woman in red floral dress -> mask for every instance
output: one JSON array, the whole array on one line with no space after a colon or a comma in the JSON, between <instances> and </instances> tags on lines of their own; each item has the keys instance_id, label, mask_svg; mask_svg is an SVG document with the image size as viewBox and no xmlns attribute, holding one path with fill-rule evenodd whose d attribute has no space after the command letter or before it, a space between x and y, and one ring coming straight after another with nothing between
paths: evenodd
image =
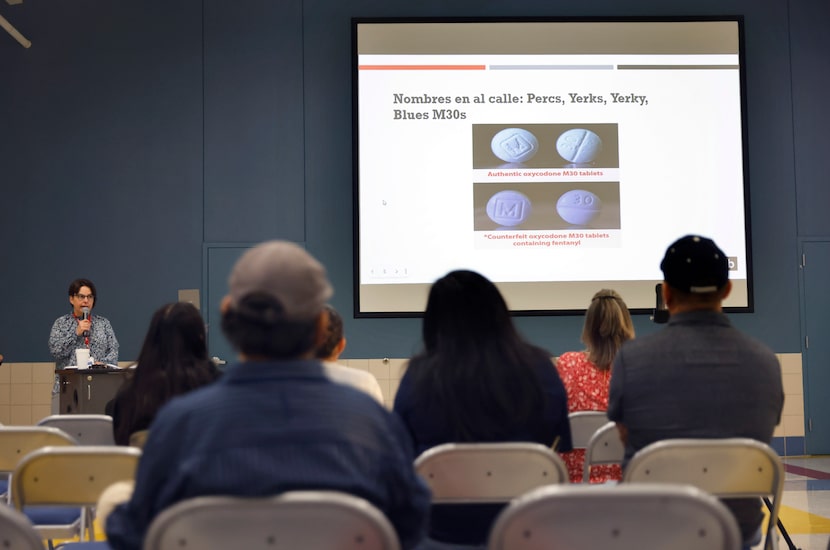
<instances>
[{"instance_id":1,"label":"woman in red floral dress","mask_svg":"<svg viewBox=\"0 0 830 550\"><path fill-rule=\"evenodd\" d=\"M617 352L624 342L635 337L634 328L627 306L619 294L613 290L603 289L595 294L586 313L581 340L587 346L585 351L563 353L556 361L556 366L567 392L569 412L586 411L605 411L607 407L611 364ZM585 450L580 449L560 454L567 464L571 483L582 483ZM592 467L590 483L599 483L621 479L621 468L617 465Z\"/></svg>"}]
</instances>

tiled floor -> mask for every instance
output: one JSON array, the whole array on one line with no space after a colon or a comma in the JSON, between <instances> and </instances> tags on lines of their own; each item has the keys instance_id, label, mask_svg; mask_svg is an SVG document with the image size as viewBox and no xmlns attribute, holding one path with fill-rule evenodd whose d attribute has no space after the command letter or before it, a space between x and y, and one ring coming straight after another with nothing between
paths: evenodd
<instances>
[{"instance_id":1,"label":"tiled floor","mask_svg":"<svg viewBox=\"0 0 830 550\"><path fill-rule=\"evenodd\" d=\"M788 457L784 459L786 471L785 485L780 518L795 547L801 550L828 550L828 541L830 537L830 456L815 457ZM779 550L788 550L786 542L783 537L779 539Z\"/></svg>"}]
</instances>

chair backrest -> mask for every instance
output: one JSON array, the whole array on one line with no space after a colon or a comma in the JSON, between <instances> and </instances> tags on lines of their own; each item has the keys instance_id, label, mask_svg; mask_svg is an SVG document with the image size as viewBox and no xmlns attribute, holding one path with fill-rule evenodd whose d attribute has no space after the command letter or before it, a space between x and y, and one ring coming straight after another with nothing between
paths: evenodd
<instances>
[{"instance_id":1,"label":"chair backrest","mask_svg":"<svg viewBox=\"0 0 830 550\"><path fill-rule=\"evenodd\" d=\"M48 416L39 421L37 425L54 427L62 430L73 437L82 445L115 445L111 416L100 414L60 414Z\"/></svg>"},{"instance_id":2,"label":"chair backrest","mask_svg":"<svg viewBox=\"0 0 830 550\"><path fill-rule=\"evenodd\" d=\"M568 416L570 426L572 443L574 449L586 449L591 438L595 432L609 422L605 411L579 411L570 413Z\"/></svg>"},{"instance_id":3,"label":"chair backrest","mask_svg":"<svg viewBox=\"0 0 830 550\"><path fill-rule=\"evenodd\" d=\"M94 506L103 490L117 481L134 479L136 468L142 451L131 447L109 446L73 446L69 447L44 447L29 454L20 461L12 477L12 500L15 507L19 509L31 505L60 506Z\"/></svg>"},{"instance_id":4,"label":"chair backrest","mask_svg":"<svg viewBox=\"0 0 830 550\"><path fill-rule=\"evenodd\" d=\"M588 483L590 479L591 467L595 465L600 465L621 464L624 458L625 449L615 422L607 422L593 434L586 447L583 472L583 482Z\"/></svg>"},{"instance_id":5,"label":"chair backrest","mask_svg":"<svg viewBox=\"0 0 830 550\"><path fill-rule=\"evenodd\" d=\"M36 426L0 426L0 472L12 473L20 460L30 452L45 446L54 446L77 445L77 441L69 435L57 428Z\"/></svg>"},{"instance_id":6,"label":"chair backrest","mask_svg":"<svg viewBox=\"0 0 830 550\"><path fill-rule=\"evenodd\" d=\"M77 441L69 435L57 428L41 426L7 426L0 428L0 471L9 473L8 490L4 499L6 504L12 503L14 490L13 486L15 474L19 465L26 457L42 448L77 448ZM29 518L32 523L39 523L38 532L45 538L51 539L57 537L68 538L77 534L80 527L83 522L80 511L76 510L56 515L49 514L48 519L42 517L34 518ZM39 525L45 521L50 524L49 528L43 528Z\"/></svg>"},{"instance_id":7,"label":"chair backrest","mask_svg":"<svg viewBox=\"0 0 830 550\"><path fill-rule=\"evenodd\" d=\"M143 550L180 550L184 548L198 548L202 550L225 550L229 548L256 550L336 549L341 550L396 550L400 548L396 533L385 515L366 500L348 494L326 491L292 491L274 497L248 498L225 496L205 496L182 501L160 513L151 524L144 542Z\"/></svg>"},{"instance_id":8,"label":"chair backrest","mask_svg":"<svg viewBox=\"0 0 830 550\"><path fill-rule=\"evenodd\" d=\"M623 482L665 482L690 484L721 498L771 497L771 506L764 548L777 548L777 539L773 531L777 522L784 480L783 464L775 451L765 444L749 438L724 438L720 439L672 439L656 442L638 451L631 459L626 468L623 478Z\"/></svg>"},{"instance_id":9,"label":"chair backrest","mask_svg":"<svg viewBox=\"0 0 830 550\"><path fill-rule=\"evenodd\" d=\"M493 527L488 542L488 550L539 550L557 548L572 550L641 550L646 548L680 550L737 550L741 548L741 536L735 519L726 507L716 498L697 488L686 485L632 483L627 485L591 486L579 484L544 487L526 494L513 502L501 513Z\"/></svg>"},{"instance_id":10,"label":"chair backrest","mask_svg":"<svg viewBox=\"0 0 830 550\"><path fill-rule=\"evenodd\" d=\"M4 550L43 550L43 543L40 537L27 518L19 512L7 506L0 505L0 547Z\"/></svg>"},{"instance_id":11,"label":"chair backrest","mask_svg":"<svg viewBox=\"0 0 830 550\"><path fill-rule=\"evenodd\" d=\"M532 489L549 484L567 483L569 479L566 466L560 457L548 447L537 443L506 442L502 443L473 443L443 444L427 450L415 460L416 471L422 476L431 489L433 502L442 503L506 502Z\"/></svg>"}]
</instances>

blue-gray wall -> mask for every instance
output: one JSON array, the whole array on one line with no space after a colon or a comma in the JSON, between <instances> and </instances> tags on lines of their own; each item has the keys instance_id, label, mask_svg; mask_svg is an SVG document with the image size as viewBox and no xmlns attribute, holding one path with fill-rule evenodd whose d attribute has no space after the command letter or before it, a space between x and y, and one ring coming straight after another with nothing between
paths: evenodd
<instances>
[{"instance_id":1,"label":"blue-gray wall","mask_svg":"<svg viewBox=\"0 0 830 550\"><path fill-rule=\"evenodd\" d=\"M312 0L143 0L135 3L106 0L26 0L16 7L0 3L0 12L34 43L28 51L0 33L0 290L0 352L13 362L50 360L46 345L50 323L68 310L66 287L78 275L93 279L98 287L97 311L111 319L121 342L123 361L135 358L153 309L177 298L177 289L204 288L206 249L279 237L302 242L327 265L337 291L333 303L348 316L352 305L352 213L350 17L355 16L558 16L745 15L752 236L755 276L755 314L733 315L734 322L781 352L800 352L798 254L800 238L830 237L830 187L825 166L830 147L827 92L830 88L830 3L825 0L708 0L668 2L660 0L584 0L578 3L535 0L496 2L477 0L374 1ZM404 357L416 350L420 325L418 319L347 319L348 357ZM536 317L517 320L525 335L556 353L579 347L580 317ZM644 315L636 318L639 333L656 330Z\"/></svg>"}]
</instances>

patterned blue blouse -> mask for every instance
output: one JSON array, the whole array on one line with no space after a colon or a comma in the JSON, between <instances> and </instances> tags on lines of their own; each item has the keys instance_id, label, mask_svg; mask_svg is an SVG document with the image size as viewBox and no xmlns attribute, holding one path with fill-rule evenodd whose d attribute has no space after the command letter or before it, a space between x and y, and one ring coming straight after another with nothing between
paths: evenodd
<instances>
[{"instance_id":1,"label":"patterned blue blouse","mask_svg":"<svg viewBox=\"0 0 830 550\"><path fill-rule=\"evenodd\" d=\"M76 335L77 321L71 313L58 318L54 323L49 338L49 351L56 361L56 368L60 369L66 366L75 364L74 349L87 347L85 343L85 337ZM117 365L119 346L110 322L105 318L98 315L90 315L91 325L89 339L90 356L97 362Z\"/></svg>"}]
</instances>

